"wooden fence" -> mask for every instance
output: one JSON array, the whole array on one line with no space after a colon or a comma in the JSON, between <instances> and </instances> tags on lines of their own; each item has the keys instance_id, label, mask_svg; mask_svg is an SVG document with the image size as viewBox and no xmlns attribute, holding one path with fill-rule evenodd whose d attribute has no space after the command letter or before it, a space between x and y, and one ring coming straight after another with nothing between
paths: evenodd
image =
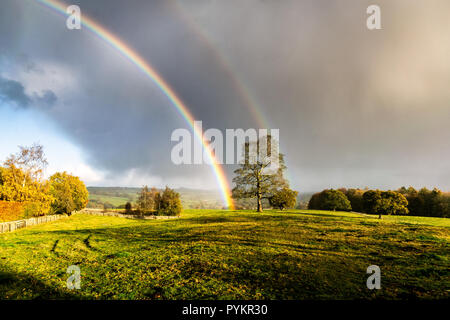
<instances>
[{"instance_id":1,"label":"wooden fence","mask_svg":"<svg viewBox=\"0 0 450 320\"><path fill-rule=\"evenodd\" d=\"M43 216L20 220L6 222L0 223L0 233L10 232L19 229L52 221L58 220L62 218L67 217L67 215L49 215L47 216ZM72 214L81 213L102 216L111 216L124 218L135 219L143 219L147 220L154 219L175 219L179 216L147 216L131 215L123 214L115 212L104 212L100 210L90 209L86 209L81 211L75 212Z\"/></svg>"},{"instance_id":2,"label":"wooden fence","mask_svg":"<svg viewBox=\"0 0 450 320\"><path fill-rule=\"evenodd\" d=\"M67 215L47 215L49 216L44 216L31 218L27 219L12 221L0 223L0 233L10 232L19 229L34 225L36 225L52 221L59 220L60 218L67 217Z\"/></svg>"}]
</instances>

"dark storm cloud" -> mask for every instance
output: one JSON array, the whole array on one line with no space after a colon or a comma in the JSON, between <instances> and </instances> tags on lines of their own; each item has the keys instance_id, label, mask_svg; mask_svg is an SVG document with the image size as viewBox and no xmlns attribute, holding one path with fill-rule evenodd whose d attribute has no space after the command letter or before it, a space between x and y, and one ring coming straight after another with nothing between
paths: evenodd
<instances>
[{"instance_id":1,"label":"dark storm cloud","mask_svg":"<svg viewBox=\"0 0 450 320\"><path fill-rule=\"evenodd\" d=\"M20 82L4 78L0 76L0 100L4 102L11 102L15 103L19 107L24 108L28 106L31 100L27 95L24 87Z\"/></svg>"},{"instance_id":2,"label":"dark storm cloud","mask_svg":"<svg viewBox=\"0 0 450 320\"><path fill-rule=\"evenodd\" d=\"M202 120L205 128L245 128L258 126L241 94L247 90L257 103L261 113L273 128L280 128L282 151L286 153L291 184L302 191L341 186L395 188L405 184L450 187L448 180L450 148L449 109L450 94L446 85L450 81L449 45L448 41L450 4L444 0L427 3L419 1L377 1L382 10L382 30L368 31L365 24L366 8L372 1L236 1L77 1L83 11L127 42L155 67L186 103L197 120ZM167 178L181 176L192 179L205 176L205 168L192 166L176 167L170 162L170 135L173 130L186 125L158 88L108 45L94 37L86 30L68 31L64 19L33 2L5 0L0 3L0 55L8 55L10 60L24 53L30 58L20 62L30 75L39 73L54 95L37 89L40 100L54 105L46 111L84 151L92 165L109 171L112 176L132 168Z\"/></svg>"},{"instance_id":3,"label":"dark storm cloud","mask_svg":"<svg viewBox=\"0 0 450 320\"><path fill-rule=\"evenodd\" d=\"M49 90L44 90L41 94L35 93L31 97L25 93L25 88L21 83L17 81L4 78L0 76L0 101L7 103L11 103L15 104L18 108L27 108L32 104L36 107L50 107L54 105L57 101L57 97L53 91Z\"/></svg>"},{"instance_id":4,"label":"dark storm cloud","mask_svg":"<svg viewBox=\"0 0 450 320\"><path fill-rule=\"evenodd\" d=\"M165 178L189 176L198 178L211 173L208 166L198 166L186 168L176 167L171 163L170 156L171 147L170 136L174 129L187 126L180 115L158 88L133 65L105 43L86 31L70 31L65 28L65 21L42 7L25 3L21 11L34 12L27 24L17 24L18 36L25 36L29 47L27 65L38 66L25 70L30 73L37 73L50 84L72 80L63 93L53 90L59 99L55 102L51 95L41 96L41 100L57 103L55 107L47 111L75 142L82 146L91 165L109 171L112 177L133 168L151 174L155 172ZM173 9L163 1L150 2L144 1L110 1L99 10L98 2L84 1L78 3L84 12L126 41L154 66L163 77L174 89L191 111L195 119L203 121L204 128L253 127L254 123L245 109L243 99L234 88L233 80L224 71L213 50L186 25ZM55 61L65 67L53 70L42 62ZM21 51L11 48L9 55L22 55Z\"/></svg>"},{"instance_id":5,"label":"dark storm cloud","mask_svg":"<svg viewBox=\"0 0 450 320\"><path fill-rule=\"evenodd\" d=\"M243 98L235 89L233 79L228 75L214 49L196 30L192 28L174 7L174 1L130 1L126 3L117 0L108 2L106 10L97 10L94 3L86 1L79 4L89 12L95 12L95 19L105 24L140 53L146 60L150 62L163 77L174 89L191 111L196 119L202 120L207 127L225 128L239 125L243 126L254 125L246 108Z\"/></svg>"},{"instance_id":6,"label":"dark storm cloud","mask_svg":"<svg viewBox=\"0 0 450 320\"><path fill-rule=\"evenodd\" d=\"M370 1L248 1L237 6L235 1L214 2L198 1L193 4L185 4L185 8L214 39L219 39L218 44L230 59L250 89L256 96L260 107L273 127L280 128L282 150L286 151L289 170L294 186L307 190L343 186L394 188L404 184L450 187L443 177L450 167L446 160L450 156L448 119L450 115L449 101L450 93L445 85L450 79L449 44L446 39L450 33L450 25L447 15L450 5L444 1L425 3L418 1L377 1L381 8L383 30L369 31L366 27L366 9Z\"/></svg>"},{"instance_id":7,"label":"dark storm cloud","mask_svg":"<svg viewBox=\"0 0 450 320\"><path fill-rule=\"evenodd\" d=\"M137 69L106 44L87 32L67 31L63 20L38 6L32 9L39 24L38 46L33 41L33 29L22 32L30 35L33 46L34 64L43 69L36 61L50 57L66 65L76 82L59 102L57 107L48 112L67 130L75 142L82 145L91 164L110 171L112 175L133 168L155 172L163 172L165 177L185 175L187 168L174 167L170 159L171 144L170 137L174 129L187 126L180 115L156 86ZM94 1L79 2L82 11L101 23L135 48L146 60L150 62L174 89L191 111L195 119L203 121L205 128L251 127L256 126L245 107L245 103L233 86L233 80L227 75L211 47L195 34L166 2L135 2L111 1L100 10ZM206 166L202 167L197 166L187 169L190 175L199 176L211 170ZM54 18L44 20L41 16ZM52 73L44 70L48 76Z\"/></svg>"}]
</instances>

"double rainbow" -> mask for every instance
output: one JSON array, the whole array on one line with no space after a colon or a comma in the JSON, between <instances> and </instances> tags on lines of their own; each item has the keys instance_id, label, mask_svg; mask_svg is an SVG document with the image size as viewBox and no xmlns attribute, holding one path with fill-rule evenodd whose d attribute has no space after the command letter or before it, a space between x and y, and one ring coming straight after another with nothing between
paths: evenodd
<instances>
[{"instance_id":1,"label":"double rainbow","mask_svg":"<svg viewBox=\"0 0 450 320\"><path fill-rule=\"evenodd\" d=\"M88 17L83 13L82 15L81 24L103 41L107 42L110 46L119 52L123 56L141 70L149 79L153 81L164 94L193 130L195 136L201 142L206 153L209 159L215 176L220 189L225 206L234 210L234 204L230 192L230 188L224 171L221 165L214 161L214 156L206 141L203 139L203 135L200 129L194 126L194 117L187 107L175 92L150 64L143 59L140 55L122 40L107 30L98 23ZM53 9L65 16L69 16L66 12L68 5L56 0L35 0L49 8Z\"/></svg>"}]
</instances>

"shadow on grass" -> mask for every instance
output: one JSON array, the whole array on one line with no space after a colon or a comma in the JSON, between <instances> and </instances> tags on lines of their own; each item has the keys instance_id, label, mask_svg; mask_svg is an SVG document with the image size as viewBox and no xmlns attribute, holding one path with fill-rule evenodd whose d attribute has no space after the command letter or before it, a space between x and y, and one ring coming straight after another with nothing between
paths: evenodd
<instances>
[{"instance_id":1,"label":"shadow on grass","mask_svg":"<svg viewBox=\"0 0 450 320\"><path fill-rule=\"evenodd\" d=\"M66 289L50 286L39 279L28 274L15 272L7 269L7 267L0 264L0 300L20 300L24 299L31 300L40 300L59 299L63 300L76 299L81 299L82 297L74 293L68 292Z\"/></svg>"},{"instance_id":2,"label":"shadow on grass","mask_svg":"<svg viewBox=\"0 0 450 320\"><path fill-rule=\"evenodd\" d=\"M285 225L281 227L280 233L294 223L298 229L309 229L313 232L322 232L322 224L308 225L309 218L302 214L285 216L253 213L253 214L222 216L197 216L185 218L178 220L167 220L162 223L145 222L135 226L126 226L122 225L98 228L91 228L68 230L41 231L36 233L54 234L57 239L65 236L77 238L83 237L83 242L88 249L95 251L102 251L97 246L96 241L114 241L122 245L132 245L149 243L153 246L165 246L171 243L190 243L200 241L206 241L223 245L241 245L254 247L262 245L280 246L277 242L271 243L272 237L266 238L265 233L265 223L269 221L272 227L278 228L280 222ZM312 213L307 215L322 217L331 217L324 214ZM252 226L256 221L261 223L258 227ZM207 229L202 226L211 224ZM329 224L335 226L334 220ZM342 228L342 232L349 231ZM212 224L220 224L215 226Z\"/></svg>"},{"instance_id":3,"label":"shadow on grass","mask_svg":"<svg viewBox=\"0 0 450 320\"><path fill-rule=\"evenodd\" d=\"M178 244L186 250L187 247L194 246L198 243L207 243L212 246L216 245L229 248L236 247L248 248L250 250L261 248L269 248L284 250L291 250L304 253L319 253L336 255L336 248L330 245L324 246L321 239L315 239L316 243L299 244L285 243L278 241L280 239L269 237L264 234L264 227L259 230L249 229L237 229L232 226L223 227L225 226L209 227L207 231L200 227L189 227L165 228L160 226L146 225L139 226L103 228L99 229L84 229L56 231L48 231L48 233L55 235L56 238L67 237L73 237L75 241L83 241L87 248L98 253L103 254L105 259L116 258L114 257L125 249L136 250L136 249L143 250L157 248L164 250L170 245L174 244ZM107 244L113 241L118 251L116 252ZM263 232L259 235L259 231Z\"/></svg>"}]
</instances>

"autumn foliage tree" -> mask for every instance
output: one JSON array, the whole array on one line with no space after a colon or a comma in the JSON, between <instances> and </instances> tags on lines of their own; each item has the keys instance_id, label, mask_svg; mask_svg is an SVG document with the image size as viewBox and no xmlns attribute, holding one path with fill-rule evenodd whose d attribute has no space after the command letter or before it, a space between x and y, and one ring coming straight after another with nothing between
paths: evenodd
<instances>
[{"instance_id":1,"label":"autumn foliage tree","mask_svg":"<svg viewBox=\"0 0 450 320\"><path fill-rule=\"evenodd\" d=\"M19 202L23 203L22 207L25 209L25 217L45 215L49 212L51 203L54 199L49 193L49 185L46 181L42 181L43 172L47 164L43 151L42 146L36 144L31 147L20 147L20 152L9 157L0 168L0 201Z\"/></svg>"},{"instance_id":2,"label":"autumn foliage tree","mask_svg":"<svg viewBox=\"0 0 450 320\"><path fill-rule=\"evenodd\" d=\"M78 211L84 209L88 202L89 195L85 184L77 177L64 172L60 173L57 173L51 176L49 180L50 188L50 194L53 196L54 200L52 204L52 211L57 214L70 214L74 211Z\"/></svg>"},{"instance_id":3,"label":"autumn foliage tree","mask_svg":"<svg viewBox=\"0 0 450 320\"><path fill-rule=\"evenodd\" d=\"M27 218L34 216L46 215L51 211L54 213L68 213L85 208L88 201L88 192L83 182L77 177L67 174L66 172L54 174L49 180L44 180L44 172L48 163L43 150L43 146L34 143L31 147L24 147L20 146L19 152L8 157L0 168L0 201L9 203L1 205L5 208L20 208L20 213L15 216Z\"/></svg>"}]
</instances>

